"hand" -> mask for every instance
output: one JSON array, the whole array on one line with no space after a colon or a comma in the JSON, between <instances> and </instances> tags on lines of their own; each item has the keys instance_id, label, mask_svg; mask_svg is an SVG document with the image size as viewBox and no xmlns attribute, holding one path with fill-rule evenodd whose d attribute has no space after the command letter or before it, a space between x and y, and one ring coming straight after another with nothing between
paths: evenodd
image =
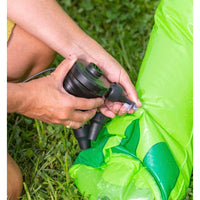
<instances>
[{"instance_id":1,"label":"hand","mask_svg":"<svg viewBox=\"0 0 200 200\"><path fill-rule=\"evenodd\" d=\"M89 99L79 98L71 95L65 91L62 84L65 76L76 60L67 59L63 61L51 75L28 82L21 85L26 93L26 99L24 99L23 107L20 111L20 113L33 118L41 120L48 123L62 124L66 126L70 126L75 129L81 127L83 124L94 116L97 110L97 108L103 104L103 99L99 98L93 99Z\"/></svg>"},{"instance_id":2,"label":"hand","mask_svg":"<svg viewBox=\"0 0 200 200\"><path fill-rule=\"evenodd\" d=\"M115 82L119 84L123 87L125 95L127 96L127 98L135 103L137 107L141 107L142 105L139 99L137 92L128 75L121 65L110 55L98 44L94 41L93 42L86 42L85 46L88 48L82 48L86 51L82 53L83 57L79 57L84 60L85 60L89 63L92 62L94 63L102 69L104 75L110 83ZM135 111L132 109L128 111L123 107L123 103L106 101L104 105L101 106L100 111L105 115L111 118L112 118L116 115L115 114L119 115L123 115L127 113L132 113ZM85 41L89 40L90 41L92 39L88 37Z\"/></svg>"},{"instance_id":3,"label":"hand","mask_svg":"<svg viewBox=\"0 0 200 200\"><path fill-rule=\"evenodd\" d=\"M69 58L74 55L79 59L82 59L88 62L93 62L101 68L105 75L107 79L111 82L116 82L120 84L124 89L129 99L136 103L139 108L142 105L139 100L137 93L133 85L130 80L128 75L120 64L110 55L95 41L83 32L76 24L60 7L56 1L48 1L48 7L45 1L31 1L21 0L20 3L13 0L8 0L8 17L25 30L29 32L34 36L42 41L46 44L64 57ZM107 103L100 109L104 114L109 117L114 117L115 113L120 115L126 113L121 103L107 104ZM20 17L22 16L26 16L26 18Z\"/></svg>"},{"instance_id":4,"label":"hand","mask_svg":"<svg viewBox=\"0 0 200 200\"><path fill-rule=\"evenodd\" d=\"M108 60L104 59L104 62L100 63L99 64L99 65L103 71L107 79L111 82L116 82L122 86L124 90L124 92L128 99L132 101L136 104L137 107L141 107L142 105L140 101L136 90L135 89L134 85L132 84L130 79L128 75L121 65L113 58L109 55L107 56ZM116 113L118 115L123 115L127 113L132 113L135 111L132 109L128 111L127 111L123 105L124 103L106 101L104 105L100 107L101 112L105 114L107 116L114 117Z\"/></svg>"}]
</instances>

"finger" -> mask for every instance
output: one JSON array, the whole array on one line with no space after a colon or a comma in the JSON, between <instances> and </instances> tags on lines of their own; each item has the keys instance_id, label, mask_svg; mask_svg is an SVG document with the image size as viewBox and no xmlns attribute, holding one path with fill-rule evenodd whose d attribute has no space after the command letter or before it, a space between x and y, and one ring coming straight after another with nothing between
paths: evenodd
<instances>
[{"instance_id":1,"label":"finger","mask_svg":"<svg viewBox=\"0 0 200 200\"><path fill-rule=\"evenodd\" d=\"M106 100L105 104L108 109L112 112L118 115L119 112L122 106L122 103L118 102L112 102L108 100Z\"/></svg>"},{"instance_id":2,"label":"finger","mask_svg":"<svg viewBox=\"0 0 200 200\"><path fill-rule=\"evenodd\" d=\"M119 111L118 110L118 115L121 116L127 114L127 112L126 107L125 109L122 105Z\"/></svg>"},{"instance_id":3,"label":"finger","mask_svg":"<svg viewBox=\"0 0 200 200\"><path fill-rule=\"evenodd\" d=\"M77 97L73 97L74 102L76 106L76 109L79 110L89 110L100 107L104 102L105 101L101 98L95 98L89 99Z\"/></svg>"},{"instance_id":4,"label":"finger","mask_svg":"<svg viewBox=\"0 0 200 200\"><path fill-rule=\"evenodd\" d=\"M110 110L104 105L102 106L98 109L102 112L101 113L110 118L114 118L115 117L115 113Z\"/></svg>"},{"instance_id":5,"label":"finger","mask_svg":"<svg viewBox=\"0 0 200 200\"><path fill-rule=\"evenodd\" d=\"M76 58L74 55L71 59L67 58L60 63L56 69L52 74L53 75L58 79L61 81L63 80L68 72L72 67L74 64L76 60Z\"/></svg>"},{"instance_id":6,"label":"finger","mask_svg":"<svg viewBox=\"0 0 200 200\"><path fill-rule=\"evenodd\" d=\"M74 121L70 121L68 120L64 122L63 125L67 128L77 129L81 127L82 125L83 127L83 123Z\"/></svg>"},{"instance_id":7,"label":"finger","mask_svg":"<svg viewBox=\"0 0 200 200\"><path fill-rule=\"evenodd\" d=\"M131 109L127 112L130 114L131 114L136 110L132 109Z\"/></svg>"},{"instance_id":8,"label":"finger","mask_svg":"<svg viewBox=\"0 0 200 200\"><path fill-rule=\"evenodd\" d=\"M75 110L72 114L70 120L71 118L74 122L75 121L79 122L84 123L88 121L96 114L97 110L98 109L94 109L86 111Z\"/></svg>"},{"instance_id":9,"label":"finger","mask_svg":"<svg viewBox=\"0 0 200 200\"><path fill-rule=\"evenodd\" d=\"M109 109L112 111L116 114L118 115L118 113L120 110L122 106L122 104L118 102L115 102L113 105L112 109Z\"/></svg>"},{"instance_id":10,"label":"finger","mask_svg":"<svg viewBox=\"0 0 200 200\"><path fill-rule=\"evenodd\" d=\"M124 88L127 94L129 99L135 103L136 103L137 107L141 107L142 105L142 104L139 99L137 92L128 75L125 71L122 71L121 74L120 79L120 83Z\"/></svg>"}]
</instances>

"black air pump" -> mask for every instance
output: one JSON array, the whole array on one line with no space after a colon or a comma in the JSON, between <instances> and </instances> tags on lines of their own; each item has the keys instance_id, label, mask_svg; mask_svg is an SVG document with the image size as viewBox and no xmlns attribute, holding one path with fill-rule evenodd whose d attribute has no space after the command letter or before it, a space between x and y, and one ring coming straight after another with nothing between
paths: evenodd
<instances>
[{"instance_id":1,"label":"black air pump","mask_svg":"<svg viewBox=\"0 0 200 200\"><path fill-rule=\"evenodd\" d=\"M80 62L76 62L66 76L63 82L63 86L66 91L72 95L77 97L90 98L94 98L101 97L105 96L105 98L113 102L123 102L129 105L129 108L137 109L135 103L127 99L123 92L122 88L119 84L115 83L108 84L102 76L103 72L101 70L96 64L92 63L86 66ZM90 147L91 141L95 141L97 137L99 132L104 125L106 121L106 116L99 112L97 112L95 116L90 120L90 125L86 124L78 129L73 129L75 136L78 141L79 145L81 149L86 149Z\"/></svg>"}]
</instances>

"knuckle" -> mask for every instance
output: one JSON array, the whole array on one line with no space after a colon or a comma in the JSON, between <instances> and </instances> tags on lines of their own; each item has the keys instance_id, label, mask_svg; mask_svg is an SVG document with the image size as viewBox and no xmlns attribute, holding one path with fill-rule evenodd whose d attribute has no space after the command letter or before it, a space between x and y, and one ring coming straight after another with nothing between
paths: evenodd
<instances>
[{"instance_id":1,"label":"knuckle","mask_svg":"<svg viewBox=\"0 0 200 200\"><path fill-rule=\"evenodd\" d=\"M73 129L77 129L81 127L82 125L82 123L78 122L75 123L74 121L73 127L72 125Z\"/></svg>"},{"instance_id":2,"label":"knuckle","mask_svg":"<svg viewBox=\"0 0 200 200\"><path fill-rule=\"evenodd\" d=\"M94 117L94 116L96 113L97 109L92 109L94 110L90 110L88 114L87 119L84 121L89 120L93 117Z\"/></svg>"},{"instance_id":3,"label":"knuckle","mask_svg":"<svg viewBox=\"0 0 200 200\"><path fill-rule=\"evenodd\" d=\"M97 99L91 99L91 101L88 101L88 106L91 108L96 108L103 104L103 100L99 98Z\"/></svg>"},{"instance_id":4,"label":"knuckle","mask_svg":"<svg viewBox=\"0 0 200 200\"><path fill-rule=\"evenodd\" d=\"M65 120L69 117L68 116L65 112L63 112L59 114L58 117L59 120Z\"/></svg>"}]
</instances>

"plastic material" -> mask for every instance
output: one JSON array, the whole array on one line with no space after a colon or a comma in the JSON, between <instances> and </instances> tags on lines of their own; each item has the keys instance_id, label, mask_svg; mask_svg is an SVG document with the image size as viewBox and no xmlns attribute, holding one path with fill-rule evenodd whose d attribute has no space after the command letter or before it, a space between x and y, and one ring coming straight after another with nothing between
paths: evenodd
<instances>
[{"instance_id":1,"label":"plastic material","mask_svg":"<svg viewBox=\"0 0 200 200\"><path fill-rule=\"evenodd\" d=\"M192 142L193 118L193 44L192 26L193 20L193 4L192 0L162 0L155 14L155 24L153 28L148 46L139 74L136 86L137 91L143 106L134 113L130 115L116 117L109 122L100 132L96 141L92 143L92 147L80 153L70 171L71 176L74 177L77 186L82 194L89 196L90 200L102 199L119 200L161 200L178 200L183 198L189 185L193 164Z\"/></svg>"},{"instance_id":2,"label":"plastic material","mask_svg":"<svg viewBox=\"0 0 200 200\"><path fill-rule=\"evenodd\" d=\"M88 124L85 124L85 125L77 129L74 129L73 131L76 138L79 144L80 148L84 150L85 149L90 148L91 145L89 140L88 139L89 130L90 128Z\"/></svg>"},{"instance_id":3,"label":"plastic material","mask_svg":"<svg viewBox=\"0 0 200 200\"><path fill-rule=\"evenodd\" d=\"M105 124L106 120L106 115L105 117L102 113L98 112L97 112L95 116L91 119L91 126L89 132L88 139L94 141L95 141L97 137L99 132L101 129Z\"/></svg>"},{"instance_id":4,"label":"plastic material","mask_svg":"<svg viewBox=\"0 0 200 200\"><path fill-rule=\"evenodd\" d=\"M71 69L67 74L63 82L63 86L66 91L73 95L78 97L91 98L101 97L105 94L108 89L106 86L105 82L100 79L102 72L94 63L90 63L87 67L80 62L76 62Z\"/></svg>"}]
</instances>

